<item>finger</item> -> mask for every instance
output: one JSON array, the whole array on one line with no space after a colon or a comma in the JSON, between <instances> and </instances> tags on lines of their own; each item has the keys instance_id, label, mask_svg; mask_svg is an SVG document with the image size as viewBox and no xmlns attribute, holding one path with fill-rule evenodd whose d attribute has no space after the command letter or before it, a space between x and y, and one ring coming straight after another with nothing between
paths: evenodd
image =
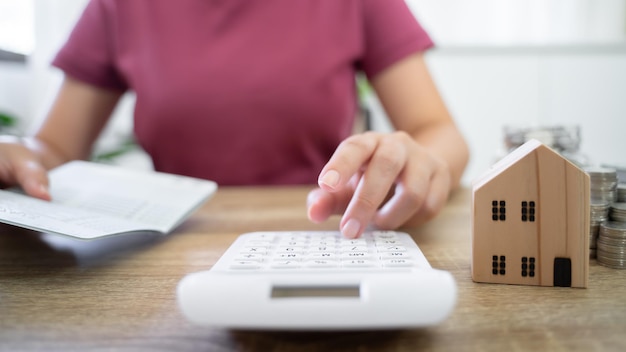
<instances>
[{"instance_id":1,"label":"finger","mask_svg":"<svg viewBox=\"0 0 626 352\"><path fill-rule=\"evenodd\" d=\"M320 188L310 191L307 198L308 218L312 221L318 223L322 222L328 219L330 216L343 213L350 199L352 193L348 190L330 193Z\"/></svg>"},{"instance_id":2,"label":"finger","mask_svg":"<svg viewBox=\"0 0 626 352\"><path fill-rule=\"evenodd\" d=\"M410 220L412 225L415 226L424 223L437 215L444 206L448 196L450 185L450 176L446 169L439 168L435 168L432 175L429 177L413 178L412 183L403 182L398 185L398 191L382 209L378 213L374 222L378 227L387 229L392 228L396 228L406 223Z\"/></svg>"},{"instance_id":3,"label":"finger","mask_svg":"<svg viewBox=\"0 0 626 352\"><path fill-rule=\"evenodd\" d=\"M319 188L313 190L308 194L307 199L307 213L309 220L310 220L316 223L320 223L328 219L332 215L334 207L334 201L333 196L329 193Z\"/></svg>"},{"instance_id":4,"label":"finger","mask_svg":"<svg viewBox=\"0 0 626 352\"><path fill-rule=\"evenodd\" d=\"M421 207L424 202L425 195L424 192L427 192L426 186L408 187L404 184L398 183L395 188L394 196L375 214L374 224L381 229L393 229L399 227L413 217Z\"/></svg>"},{"instance_id":5,"label":"finger","mask_svg":"<svg viewBox=\"0 0 626 352\"><path fill-rule=\"evenodd\" d=\"M422 207L418 210L416 218L421 223L428 221L435 217L445 205L449 195L451 181L449 172L445 169L437 169L437 172L433 176L426 199Z\"/></svg>"},{"instance_id":6,"label":"finger","mask_svg":"<svg viewBox=\"0 0 626 352\"><path fill-rule=\"evenodd\" d=\"M23 189L25 193L31 196L45 200L51 200L51 196L48 189L49 183L46 170L40 163L30 160L31 161L18 162L15 166L15 176L18 183Z\"/></svg>"},{"instance_id":7,"label":"finger","mask_svg":"<svg viewBox=\"0 0 626 352\"><path fill-rule=\"evenodd\" d=\"M341 143L322 170L318 179L318 183L321 188L330 192L341 190L348 183L350 178L360 170L369 160L377 147L378 141L378 135L373 132L366 132L366 133L349 137Z\"/></svg>"},{"instance_id":8,"label":"finger","mask_svg":"<svg viewBox=\"0 0 626 352\"><path fill-rule=\"evenodd\" d=\"M396 185L393 196L380 208L375 217L374 223L381 228L388 229L395 228L403 224L415 214L422 206L429 192L432 175L435 171L427 163L409 163L403 172Z\"/></svg>"},{"instance_id":9,"label":"finger","mask_svg":"<svg viewBox=\"0 0 626 352\"><path fill-rule=\"evenodd\" d=\"M360 236L369 223L373 220L377 210L387 197L389 191L397 180L398 176L402 171L407 161L407 153L401 141L393 138L384 138L379 141L379 145L371 159L369 165L361 178L354 194L340 224L343 235L348 238L355 238Z\"/></svg>"}]
</instances>

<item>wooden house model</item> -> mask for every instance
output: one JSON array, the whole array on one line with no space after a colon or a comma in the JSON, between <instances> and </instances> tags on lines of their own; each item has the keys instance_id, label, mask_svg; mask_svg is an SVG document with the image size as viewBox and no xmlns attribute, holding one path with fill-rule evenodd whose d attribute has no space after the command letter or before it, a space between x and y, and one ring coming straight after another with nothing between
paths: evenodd
<instances>
[{"instance_id":1,"label":"wooden house model","mask_svg":"<svg viewBox=\"0 0 626 352\"><path fill-rule=\"evenodd\" d=\"M472 193L472 259L471 272L473 280L477 282L528 285L574 287L587 288L589 266L590 192L589 175L559 154L536 140L530 140L499 161L482 176L474 181Z\"/></svg>"}]
</instances>

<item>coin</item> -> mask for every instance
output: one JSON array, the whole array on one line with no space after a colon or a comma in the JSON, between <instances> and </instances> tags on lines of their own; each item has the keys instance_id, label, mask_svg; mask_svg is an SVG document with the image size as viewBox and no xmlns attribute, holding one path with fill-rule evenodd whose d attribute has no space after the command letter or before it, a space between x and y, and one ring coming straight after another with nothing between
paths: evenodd
<instances>
[{"instance_id":1,"label":"coin","mask_svg":"<svg viewBox=\"0 0 626 352\"><path fill-rule=\"evenodd\" d=\"M617 186L618 182L616 169L604 167L588 167L583 170L589 175L590 181L590 194L592 202L599 203L611 203L615 201L617 196Z\"/></svg>"},{"instance_id":2,"label":"coin","mask_svg":"<svg viewBox=\"0 0 626 352\"><path fill-rule=\"evenodd\" d=\"M596 258L599 263L605 266L613 268L622 269L626 269L626 222L616 221L606 221L601 224L596 242Z\"/></svg>"},{"instance_id":3,"label":"coin","mask_svg":"<svg viewBox=\"0 0 626 352\"><path fill-rule=\"evenodd\" d=\"M612 203L609 208L609 219L612 221L622 222L626 222L626 203L624 202L615 202L617 203Z\"/></svg>"}]
</instances>

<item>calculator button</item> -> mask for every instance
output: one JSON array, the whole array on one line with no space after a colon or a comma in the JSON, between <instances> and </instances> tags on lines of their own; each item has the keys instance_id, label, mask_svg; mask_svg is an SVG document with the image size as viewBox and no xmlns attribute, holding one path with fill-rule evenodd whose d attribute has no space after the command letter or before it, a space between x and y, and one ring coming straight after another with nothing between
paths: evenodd
<instances>
[{"instance_id":1,"label":"calculator button","mask_svg":"<svg viewBox=\"0 0 626 352\"><path fill-rule=\"evenodd\" d=\"M287 252L283 253L278 253L272 257L278 260L299 260L305 258L304 254L300 253L294 253Z\"/></svg>"},{"instance_id":2,"label":"calculator button","mask_svg":"<svg viewBox=\"0 0 626 352\"><path fill-rule=\"evenodd\" d=\"M340 262L334 260L330 260L318 259L316 260L311 260L306 262L305 264L307 267L314 268L335 268L339 266Z\"/></svg>"},{"instance_id":3,"label":"calculator button","mask_svg":"<svg viewBox=\"0 0 626 352\"><path fill-rule=\"evenodd\" d=\"M396 246L390 245L392 246L382 245L384 246L377 247L377 251L382 252L404 252L408 250L403 246Z\"/></svg>"},{"instance_id":4,"label":"calculator button","mask_svg":"<svg viewBox=\"0 0 626 352\"><path fill-rule=\"evenodd\" d=\"M308 237L312 239L310 240L315 240L326 239L334 241L338 238L337 237L335 233L329 233L325 232L317 233L318 232L308 235Z\"/></svg>"},{"instance_id":5,"label":"calculator button","mask_svg":"<svg viewBox=\"0 0 626 352\"><path fill-rule=\"evenodd\" d=\"M408 267L413 266L413 262L411 260L405 259L389 259L383 261L383 266L388 267Z\"/></svg>"},{"instance_id":6,"label":"calculator button","mask_svg":"<svg viewBox=\"0 0 626 352\"><path fill-rule=\"evenodd\" d=\"M287 241L281 241L277 244L281 247L303 247L307 245L307 242L302 240L291 240Z\"/></svg>"},{"instance_id":7,"label":"calculator button","mask_svg":"<svg viewBox=\"0 0 626 352\"><path fill-rule=\"evenodd\" d=\"M397 234L396 234L392 232L387 232L381 231L383 232L376 232L372 233L372 236L377 240L381 240L381 239L385 240L398 239Z\"/></svg>"},{"instance_id":8,"label":"calculator button","mask_svg":"<svg viewBox=\"0 0 626 352\"><path fill-rule=\"evenodd\" d=\"M300 247L284 246L285 247L280 247L277 249L277 253L299 253L304 251L304 247Z\"/></svg>"},{"instance_id":9,"label":"calculator button","mask_svg":"<svg viewBox=\"0 0 626 352\"><path fill-rule=\"evenodd\" d=\"M260 263L257 261L246 261L243 260L239 261L235 261L230 264L230 268L232 269L239 270L253 270L260 269L261 267Z\"/></svg>"},{"instance_id":10,"label":"calculator button","mask_svg":"<svg viewBox=\"0 0 626 352\"><path fill-rule=\"evenodd\" d=\"M313 252L308 254L308 257L315 260L316 259L332 259L337 258L337 254L333 252Z\"/></svg>"},{"instance_id":11,"label":"calculator button","mask_svg":"<svg viewBox=\"0 0 626 352\"><path fill-rule=\"evenodd\" d=\"M240 253L235 259L235 260L240 261L262 261L262 260L267 257L264 255L252 253Z\"/></svg>"},{"instance_id":12,"label":"calculator button","mask_svg":"<svg viewBox=\"0 0 626 352\"><path fill-rule=\"evenodd\" d=\"M353 239L347 240L349 239L343 239L339 241L339 244L342 246L367 246L367 240L363 238L359 238L361 239Z\"/></svg>"},{"instance_id":13,"label":"calculator button","mask_svg":"<svg viewBox=\"0 0 626 352\"><path fill-rule=\"evenodd\" d=\"M378 246L386 246L384 245L391 246L400 246L404 243L402 241L394 239L378 239L376 240L375 241L375 245Z\"/></svg>"},{"instance_id":14,"label":"calculator button","mask_svg":"<svg viewBox=\"0 0 626 352\"><path fill-rule=\"evenodd\" d=\"M314 246L309 248L308 248L311 253L314 253L319 252L317 253L324 252L333 252L335 251L335 247L333 246Z\"/></svg>"},{"instance_id":15,"label":"calculator button","mask_svg":"<svg viewBox=\"0 0 626 352\"><path fill-rule=\"evenodd\" d=\"M301 233L303 234L291 234L287 236L281 237L280 236L280 241L296 241L300 242L301 241L306 241L310 238L309 237L307 234Z\"/></svg>"},{"instance_id":16,"label":"calculator button","mask_svg":"<svg viewBox=\"0 0 626 352\"><path fill-rule=\"evenodd\" d=\"M313 240L310 242L310 246L320 247L324 246L329 247L333 247L335 246L337 242L333 240Z\"/></svg>"},{"instance_id":17,"label":"calculator button","mask_svg":"<svg viewBox=\"0 0 626 352\"><path fill-rule=\"evenodd\" d=\"M283 261L278 260L280 261L275 261L271 263L271 267L275 269L293 269L300 268L301 264L300 262L293 260L281 260Z\"/></svg>"},{"instance_id":18,"label":"calculator button","mask_svg":"<svg viewBox=\"0 0 626 352\"><path fill-rule=\"evenodd\" d=\"M276 234L270 233L256 233L247 238L249 239L247 240L261 240L270 242L273 241L276 236Z\"/></svg>"},{"instance_id":19,"label":"calculator button","mask_svg":"<svg viewBox=\"0 0 626 352\"><path fill-rule=\"evenodd\" d=\"M366 259L353 259L355 260L350 260L342 261L342 265L345 267L370 267L375 266L376 263L374 261Z\"/></svg>"},{"instance_id":20,"label":"calculator button","mask_svg":"<svg viewBox=\"0 0 626 352\"><path fill-rule=\"evenodd\" d=\"M270 241L262 240L248 240L250 241L246 241L243 246L244 248L255 247L269 247L271 246L271 242Z\"/></svg>"},{"instance_id":21,"label":"calculator button","mask_svg":"<svg viewBox=\"0 0 626 352\"><path fill-rule=\"evenodd\" d=\"M259 247L254 246L250 247L242 248L241 251L242 255L244 253L263 254L267 253L267 248L265 247Z\"/></svg>"},{"instance_id":22,"label":"calculator button","mask_svg":"<svg viewBox=\"0 0 626 352\"><path fill-rule=\"evenodd\" d=\"M369 250L368 249L367 245L349 245L345 246L342 246L341 249L342 252L366 252Z\"/></svg>"},{"instance_id":23,"label":"calculator button","mask_svg":"<svg viewBox=\"0 0 626 352\"><path fill-rule=\"evenodd\" d=\"M411 258L411 255L407 252L381 252L380 254L380 258L383 259L401 259L399 258L406 259Z\"/></svg>"},{"instance_id":24,"label":"calculator button","mask_svg":"<svg viewBox=\"0 0 626 352\"><path fill-rule=\"evenodd\" d=\"M345 253L341 253L341 258L346 259L355 259L366 258L371 256L370 253L366 252L343 252Z\"/></svg>"}]
</instances>

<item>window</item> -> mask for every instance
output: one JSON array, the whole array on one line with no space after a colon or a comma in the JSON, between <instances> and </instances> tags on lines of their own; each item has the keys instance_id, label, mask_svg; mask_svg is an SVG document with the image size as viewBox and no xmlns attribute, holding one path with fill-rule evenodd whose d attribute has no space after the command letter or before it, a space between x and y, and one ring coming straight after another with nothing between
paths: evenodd
<instances>
[{"instance_id":1,"label":"window","mask_svg":"<svg viewBox=\"0 0 626 352\"><path fill-rule=\"evenodd\" d=\"M522 201L521 204L521 220L524 222L534 222L535 220L535 202L533 201Z\"/></svg>"},{"instance_id":2,"label":"window","mask_svg":"<svg viewBox=\"0 0 626 352\"><path fill-rule=\"evenodd\" d=\"M504 200L493 200L492 203L492 220L495 221L505 221L506 219L506 201Z\"/></svg>"},{"instance_id":3,"label":"window","mask_svg":"<svg viewBox=\"0 0 626 352\"><path fill-rule=\"evenodd\" d=\"M0 0L0 51L5 54L1 56L6 58L22 56L23 57L31 54L34 48L34 0Z\"/></svg>"}]
</instances>

